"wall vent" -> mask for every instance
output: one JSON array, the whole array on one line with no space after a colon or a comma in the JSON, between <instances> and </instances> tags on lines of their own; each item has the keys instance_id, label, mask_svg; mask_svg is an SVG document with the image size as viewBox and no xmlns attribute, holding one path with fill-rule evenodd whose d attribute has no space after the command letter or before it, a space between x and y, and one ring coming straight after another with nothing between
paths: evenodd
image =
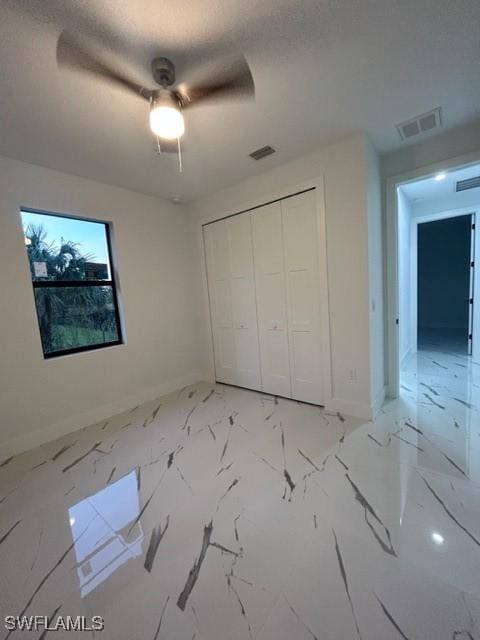
<instances>
[{"instance_id":1,"label":"wall vent","mask_svg":"<svg viewBox=\"0 0 480 640\"><path fill-rule=\"evenodd\" d=\"M429 112L417 116L395 126L396 127L402 140L406 140L437 128L441 127L442 123L441 114L441 108L439 107Z\"/></svg>"},{"instance_id":2,"label":"wall vent","mask_svg":"<svg viewBox=\"0 0 480 640\"><path fill-rule=\"evenodd\" d=\"M462 180L456 182L456 186L455 188L456 192L459 192L480 187L480 176L474 177Z\"/></svg>"},{"instance_id":3,"label":"wall vent","mask_svg":"<svg viewBox=\"0 0 480 640\"><path fill-rule=\"evenodd\" d=\"M268 145L254 151L248 155L251 157L255 160L259 160L272 154L275 153L275 149Z\"/></svg>"}]
</instances>

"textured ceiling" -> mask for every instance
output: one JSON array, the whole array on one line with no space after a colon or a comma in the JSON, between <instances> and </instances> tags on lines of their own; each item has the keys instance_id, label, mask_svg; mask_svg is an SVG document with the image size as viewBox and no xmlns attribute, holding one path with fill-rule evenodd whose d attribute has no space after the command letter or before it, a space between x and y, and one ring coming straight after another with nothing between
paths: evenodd
<instances>
[{"instance_id":1,"label":"textured ceiling","mask_svg":"<svg viewBox=\"0 0 480 640\"><path fill-rule=\"evenodd\" d=\"M0 154L168 198L179 195L185 202L275 166L358 129L367 129L380 152L402 146L394 125L437 106L442 106L444 127L449 128L480 117L480 3L476 0L375 0L364 2L345 0L85 0L81 3L62 0L2 0L0 15ZM175 156L155 156L152 136L148 130L147 103L101 82L57 67L54 48L61 28L90 33L109 46L113 60L141 83L149 83L149 61L158 54L173 58L181 78L188 77L194 65L212 55L237 49L243 52L251 65L256 85L256 101L197 106L186 114L184 172L180 176ZM267 143L277 148L277 154L257 163L248 157L249 152Z\"/></svg>"}]
</instances>

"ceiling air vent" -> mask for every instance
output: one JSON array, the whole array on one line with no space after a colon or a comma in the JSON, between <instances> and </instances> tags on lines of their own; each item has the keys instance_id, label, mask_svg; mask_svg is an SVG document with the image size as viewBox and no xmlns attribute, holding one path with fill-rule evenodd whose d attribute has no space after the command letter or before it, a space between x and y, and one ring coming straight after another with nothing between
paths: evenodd
<instances>
[{"instance_id":1,"label":"ceiling air vent","mask_svg":"<svg viewBox=\"0 0 480 640\"><path fill-rule=\"evenodd\" d=\"M456 189L455 187L456 192L459 192L480 187L480 176L474 177L462 180L456 182Z\"/></svg>"},{"instance_id":2,"label":"ceiling air vent","mask_svg":"<svg viewBox=\"0 0 480 640\"><path fill-rule=\"evenodd\" d=\"M248 155L251 157L255 160L259 160L264 158L274 153L275 153L275 149L268 145L254 151Z\"/></svg>"},{"instance_id":3,"label":"ceiling air vent","mask_svg":"<svg viewBox=\"0 0 480 640\"><path fill-rule=\"evenodd\" d=\"M402 123L396 125L396 127L402 140L406 140L432 130L441 126L442 123L441 118L441 108L439 107L429 112L422 114Z\"/></svg>"}]
</instances>

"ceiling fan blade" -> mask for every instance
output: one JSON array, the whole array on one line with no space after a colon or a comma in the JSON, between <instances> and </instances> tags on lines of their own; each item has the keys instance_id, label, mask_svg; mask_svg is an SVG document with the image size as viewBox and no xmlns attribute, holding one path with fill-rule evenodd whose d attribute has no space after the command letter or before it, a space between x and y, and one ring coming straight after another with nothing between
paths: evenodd
<instances>
[{"instance_id":1,"label":"ceiling fan blade","mask_svg":"<svg viewBox=\"0 0 480 640\"><path fill-rule=\"evenodd\" d=\"M111 83L116 86L122 87L130 92L147 100L150 100L151 91L130 80L103 61L99 57L94 51L90 52L87 49L87 45L80 42L80 40L64 29L61 33L58 39L56 53L57 62L58 66L69 68L92 75Z\"/></svg>"},{"instance_id":2,"label":"ceiling fan blade","mask_svg":"<svg viewBox=\"0 0 480 640\"><path fill-rule=\"evenodd\" d=\"M218 101L238 97L249 98L253 98L255 94L255 87L253 77L249 66L243 55L223 67L218 73L211 74L216 78L209 82L200 83L196 86L191 87L185 83L180 84L176 89L182 99L183 109L201 102L212 101Z\"/></svg>"}]
</instances>

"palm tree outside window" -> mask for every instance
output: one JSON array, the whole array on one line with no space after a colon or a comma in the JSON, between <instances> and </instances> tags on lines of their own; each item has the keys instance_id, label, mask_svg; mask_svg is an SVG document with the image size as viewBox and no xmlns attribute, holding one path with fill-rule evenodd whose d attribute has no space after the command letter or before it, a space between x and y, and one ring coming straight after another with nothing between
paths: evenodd
<instances>
[{"instance_id":1,"label":"palm tree outside window","mask_svg":"<svg viewBox=\"0 0 480 640\"><path fill-rule=\"evenodd\" d=\"M121 344L122 336L115 279L113 271L109 224L104 222L23 209L21 213L26 250L32 281L43 354L45 358Z\"/></svg>"}]
</instances>

